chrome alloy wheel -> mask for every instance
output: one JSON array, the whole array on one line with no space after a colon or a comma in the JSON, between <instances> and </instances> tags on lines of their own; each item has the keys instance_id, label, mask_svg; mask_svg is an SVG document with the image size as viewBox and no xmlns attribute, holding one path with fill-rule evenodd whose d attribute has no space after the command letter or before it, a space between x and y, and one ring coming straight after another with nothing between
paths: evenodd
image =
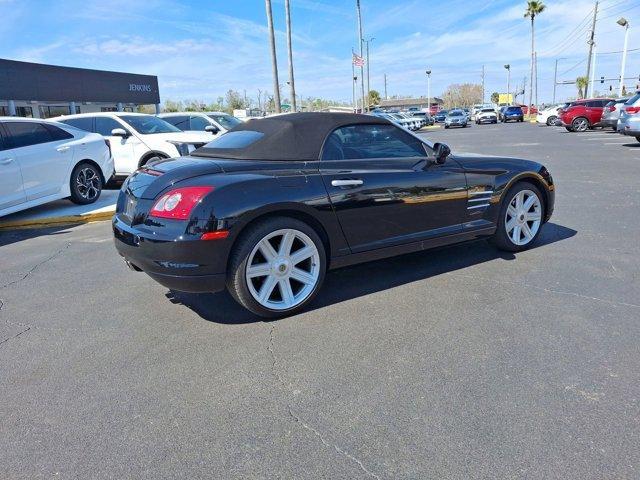
<instances>
[{"instance_id":1,"label":"chrome alloy wheel","mask_svg":"<svg viewBox=\"0 0 640 480\"><path fill-rule=\"evenodd\" d=\"M583 132L587 130L589 126L588 120L585 118L580 117L582 118L575 119L572 123L573 128L578 132Z\"/></svg>"},{"instance_id":2,"label":"chrome alloy wheel","mask_svg":"<svg viewBox=\"0 0 640 480\"><path fill-rule=\"evenodd\" d=\"M257 243L250 254L245 272L246 283L253 298L262 306L269 309L282 311L290 309L305 301L313 292L318 282L320 271L320 256L317 248L313 241L303 232L293 229L281 229L268 234Z\"/></svg>"},{"instance_id":3,"label":"chrome alloy wheel","mask_svg":"<svg viewBox=\"0 0 640 480\"><path fill-rule=\"evenodd\" d=\"M88 167L80 169L76 177L76 183L78 194L83 198L87 200L93 200L99 195L100 191L101 180L96 171L93 168Z\"/></svg>"},{"instance_id":4,"label":"chrome alloy wheel","mask_svg":"<svg viewBox=\"0 0 640 480\"><path fill-rule=\"evenodd\" d=\"M515 194L508 206L505 216L505 227L507 235L513 244L520 246L526 245L531 242L540 228L542 220L542 204L536 193L530 190L521 190Z\"/></svg>"}]
</instances>

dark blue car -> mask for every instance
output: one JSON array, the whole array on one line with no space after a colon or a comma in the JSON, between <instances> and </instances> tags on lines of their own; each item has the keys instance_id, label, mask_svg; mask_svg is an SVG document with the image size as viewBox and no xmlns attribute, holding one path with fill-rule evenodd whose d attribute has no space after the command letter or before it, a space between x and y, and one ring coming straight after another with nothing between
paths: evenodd
<instances>
[{"instance_id":1,"label":"dark blue car","mask_svg":"<svg viewBox=\"0 0 640 480\"><path fill-rule=\"evenodd\" d=\"M444 122L447 114L449 112L446 110L441 110L437 112L434 117L435 122L440 123Z\"/></svg>"},{"instance_id":2,"label":"dark blue car","mask_svg":"<svg viewBox=\"0 0 640 480\"><path fill-rule=\"evenodd\" d=\"M502 122L505 123L509 121L513 121L522 122L524 121L524 114L522 108L518 106L508 106L502 113Z\"/></svg>"}]
</instances>

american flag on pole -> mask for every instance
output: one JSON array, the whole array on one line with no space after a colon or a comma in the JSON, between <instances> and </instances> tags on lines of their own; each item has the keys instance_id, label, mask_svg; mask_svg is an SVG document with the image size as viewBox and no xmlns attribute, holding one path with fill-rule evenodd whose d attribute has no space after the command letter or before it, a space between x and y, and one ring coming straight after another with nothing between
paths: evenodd
<instances>
[{"instance_id":1,"label":"american flag on pole","mask_svg":"<svg viewBox=\"0 0 640 480\"><path fill-rule=\"evenodd\" d=\"M352 53L353 57L352 58L352 62L354 66L360 67L364 66L365 62L364 58L360 56L355 53Z\"/></svg>"}]
</instances>

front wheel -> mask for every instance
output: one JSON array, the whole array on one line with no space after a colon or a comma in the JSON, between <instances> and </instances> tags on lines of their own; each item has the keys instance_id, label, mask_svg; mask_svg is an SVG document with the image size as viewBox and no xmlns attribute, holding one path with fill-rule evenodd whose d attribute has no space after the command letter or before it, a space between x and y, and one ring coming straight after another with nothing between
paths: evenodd
<instances>
[{"instance_id":1,"label":"front wheel","mask_svg":"<svg viewBox=\"0 0 640 480\"><path fill-rule=\"evenodd\" d=\"M103 185L102 177L97 167L90 163L82 162L75 167L72 172L70 182L70 188L71 194L70 198L72 202L82 205L94 203L100 196Z\"/></svg>"},{"instance_id":2,"label":"front wheel","mask_svg":"<svg viewBox=\"0 0 640 480\"><path fill-rule=\"evenodd\" d=\"M543 198L539 189L534 185L528 182L519 182L510 189L505 196L500 210L497 229L492 240L499 249L513 252L517 252L530 248L539 235L543 221Z\"/></svg>"},{"instance_id":3,"label":"front wheel","mask_svg":"<svg viewBox=\"0 0 640 480\"><path fill-rule=\"evenodd\" d=\"M307 224L296 219L284 217L273 217L265 220L255 225L242 235L233 249L228 269L227 287L232 296L245 308L257 315L268 318L273 318L297 313L309 303L317 293L324 279L326 268L326 256L324 246L316 231Z\"/></svg>"}]
</instances>

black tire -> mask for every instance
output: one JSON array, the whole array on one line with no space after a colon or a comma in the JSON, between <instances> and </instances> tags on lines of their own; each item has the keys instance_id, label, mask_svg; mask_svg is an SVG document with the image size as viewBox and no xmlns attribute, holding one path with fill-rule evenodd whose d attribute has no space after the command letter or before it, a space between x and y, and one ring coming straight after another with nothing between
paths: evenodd
<instances>
[{"instance_id":1,"label":"black tire","mask_svg":"<svg viewBox=\"0 0 640 480\"><path fill-rule=\"evenodd\" d=\"M87 162L81 162L73 169L70 180L70 188L71 194L69 198L74 203L84 205L94 203L100 196L103 186L103 181L101 173L98 167L91 163Z\"/></svg>"},{"instance_id":2,"label":"black tire","mask_svg":"<svg viewBox=\"0 0 640 480\"><path fill-rule=\"evenodd\" d=\"M557 116L550 116L547 120L546 122L547 126L551 126L554 125L556 120L557 120Z\"/></svg>"},{"instance_id":3,"label":"black tire","mask_svg":"<svg viewBox=\"0 0 640 480\"><path fill-rule=\"evenodd\" d=\"M266 318L276 318L294 314L302 310L317 294L321 287L325 277L327 260L324 246L318 233L309 225L299 220L288 217L270 217L255 224L242 234L233 247L228 266L226 286L233 298L246 309L259 316ZM251 253L258 243L268 235L281 229L293 229L303 233L314 243L319 255L319 269L318 278L312 292L300 303L289 309L270 309L260 304L252 295L245 276L247 266Z\"/></svg>"},{"instance_id":4,"label":"black tire","mask_svg":"<svg viewBox=\"0 0 640 480\"><path fill-rule=\"evenodd\" d=\"M499 212L497 228L495 234L490 240L498 249L511 252L519 252L531 248L535 243L542 229L545 211L546 207L543 196L538 187L529 182L523 181L517 183L510 188L504 196ZM520 191L527 190L534 192L540 201L542 207L540 227L531 240L526 245L517 245L512 241L507 232L505 223L507 210L510 203Z\"/></svg>"},{"instance_id":5,"label":"black tire","mask_svg":"<svg viewBox=\"0 0 640 480\"><path fill-rule=\"evenodd\" d=\"M569 132L574 132L573 128L572 127L567 125L566 127L565 125L565 129Z\"/></svg>"},{"instance_id":6,"label":"black tire","mask_svg":"<svg viewBox=\"0 0 640 480\"><path fill-rule=\"evenodd\" d=\"M636 137L635 138L639 143L640 141L640 136Z\"/></svg>"},{"instance_id":7,"label":"black tire","mask_svg":"<svg viewBox=\"0 0 640 480\"><path fill-rule=\"evenodd\" d=\"M449 126L445 124L444 127L446 129L450 128L449 127Z\"/></svg>"},{"instance_id":8,"label":"black tire","mask_svg":"<svg viewBox=\"0 0 640 480\"><path fill-rule=\"evenodd\" d=\"M572 131L579 132L584 132L590 128L591 128L591 126L588 120L584 117L577 117L571 122ZM586 123L586 126L583 130L582 125L582 123L583 119Z\"/></svg>"}]
</instances>

